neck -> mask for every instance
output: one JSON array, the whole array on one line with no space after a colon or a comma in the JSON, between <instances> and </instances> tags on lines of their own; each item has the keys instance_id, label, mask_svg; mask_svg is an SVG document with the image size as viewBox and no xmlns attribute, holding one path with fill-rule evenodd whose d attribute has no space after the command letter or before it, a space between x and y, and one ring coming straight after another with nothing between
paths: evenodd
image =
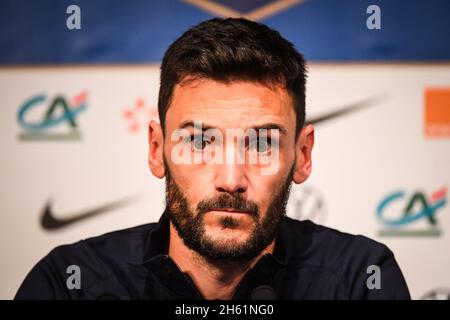
<instances>
[{"instance_id":1,"label":"neck","mask_svg":"<svg viewBox=\"0 0 450 320\"><path fill-rule=\"evenodd\" d=\"M235 292L236 288L244 276L256 263L264 254L273 253L275 240L255 258L245 261L227 261L223 260L219 261L209 259L190 249L185 245L172 224L170 223L169 255L175 262L182 272L187 274L192 280L195 285L205 299L219 299L224 300L231 299Z\"/></svg>"}]
</instances>

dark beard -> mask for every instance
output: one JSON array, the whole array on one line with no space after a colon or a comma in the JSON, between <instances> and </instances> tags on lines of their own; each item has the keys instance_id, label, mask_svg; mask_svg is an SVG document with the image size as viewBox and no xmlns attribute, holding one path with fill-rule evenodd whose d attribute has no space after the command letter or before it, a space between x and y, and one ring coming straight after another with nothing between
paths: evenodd
<instances>
[{"instance_id":1,"label":"dark beard","mask_svg":"<svg viewBox=\"0 0 450 320\"><path fill-rule=\"evenodd\" d=\"M255 202L244 199L240 193L232 194L224 192L214 197L200 201L194 213L190 209L188 202L182 191L172 178L166 160L164 159L166 178L166 201L167 211L170 220L186 246L195 251L204 257L213 260L246 261L258 256L275 238L278 232L281 219L286 213L286 205L288 200L293 174L293 166L286 180L273 199L269 206L265 217L261 219L259 208ZM205 236L203 220L205 214L214 208L226 208L244 211L250 211L255 226L246 242L238 245L227 245L221 246ZM240 223L229 215L218 220L223 228L234 228Z\"/></svg>"}]
</instances>

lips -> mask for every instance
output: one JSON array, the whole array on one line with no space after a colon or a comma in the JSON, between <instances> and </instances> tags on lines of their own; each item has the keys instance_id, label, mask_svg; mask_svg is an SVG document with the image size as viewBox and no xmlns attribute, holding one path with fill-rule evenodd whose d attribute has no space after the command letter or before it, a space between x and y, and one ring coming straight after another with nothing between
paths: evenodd
<instances>
[{"instance_id":1,"label":"lips","mask_svg":"<svg viewBox=\"0 0 450 320\"><path fill-rule=\"evenodd\" d=\"M238 209L228 208L214 208L209 211L216 211L227 212L235 214L252 214L252 212L247 210Z\"/></svg>"}]
</instances>

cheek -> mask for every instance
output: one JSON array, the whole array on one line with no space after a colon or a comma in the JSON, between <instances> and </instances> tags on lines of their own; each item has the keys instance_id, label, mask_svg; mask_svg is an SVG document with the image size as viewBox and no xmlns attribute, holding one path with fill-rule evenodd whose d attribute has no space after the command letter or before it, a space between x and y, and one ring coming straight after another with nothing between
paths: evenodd
<instances>
[{"instance_id":1,"label":"cheek","mask_svg":"<svg viewBox=\"0 0 450 320\"><path fill-rule=\"evenodd\" d=\"M294 157L292 156L288 161L284 161L280 159L279 171L275 174L266 176L262 175L254 175L250 178L251 180L251 184L253 187L251 193L253 194L249 194L250 199L258 203L262 212L266 212L269 206L273 200L275 196L279 193L281 189L286 183L289 176L290 171L294 164Z\"/></svg>"},{"instance_id":2,"label":"cheek","mask_svg":"<svg viewBox=\"0 0 450 320\"><path fill-rule=\"evenodd\" d=\"M252 168L252 172L256 177L259 183L266 183L270 185L275 187L281 185L285 180L288 176L290 172L295 164L296 155L295 152L295 148L284 148L279 150L278 154L276 153L272 154L272 158L267 158L265 163L261 166L257 168Z\"/></svg>"},{"instance_id":3,"label":"cheek","mask_svg":"<svg viewBox=\"0 0 450 320\"><path fill-rule=\"evenodd\" d=\"M211 181L211 175L206 168L198 165L191 165L175 164L171 163L170 165L172 178L183 192L192 208L195 208L199 201L204 200L211 192L213 184L214 185Z\"/></svg>"},{"instance_id":4,"label":"cheek","mask_svg":"<svg viewBox=\"0 0 450 320\"><path fill-rule=\"evenodd\" d=\"M260 176L258 175L251 180L253 180L251 184L253 187L252 191L253 195L249 194L249 198L258 204L262 212L267 212L266 211L274 196L278 190L285 180L280 178L279 175L267 176Z\"/></svg>"}]
</instances>

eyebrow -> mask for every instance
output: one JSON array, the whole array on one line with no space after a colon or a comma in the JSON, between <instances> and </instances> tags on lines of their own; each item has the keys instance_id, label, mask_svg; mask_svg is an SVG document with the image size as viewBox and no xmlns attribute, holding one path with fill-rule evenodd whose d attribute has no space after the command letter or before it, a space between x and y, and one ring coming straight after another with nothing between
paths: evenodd
<instances>
[{"instance_id":1,"label":"eyebrow","mask_svg":"<svg viewBox=\"0 0 450 320\"><path fill-rule=\"evenodd\" d=\"M267 123L265 124L264 124L247 128L244 130L251 129L257 130L264 129L268 129L266 130L274 129L278 129L281 134L286 135L288 130L284 127L278 124L274 123ZM190 127L194 127L194 121L190 120L185 120L187 121L183 121L179 126L179 129L184 129ZM214 129L218 128L216 127L202 123L202 132L203 132L210 129Z\"/></svg>"}]
</instances>

